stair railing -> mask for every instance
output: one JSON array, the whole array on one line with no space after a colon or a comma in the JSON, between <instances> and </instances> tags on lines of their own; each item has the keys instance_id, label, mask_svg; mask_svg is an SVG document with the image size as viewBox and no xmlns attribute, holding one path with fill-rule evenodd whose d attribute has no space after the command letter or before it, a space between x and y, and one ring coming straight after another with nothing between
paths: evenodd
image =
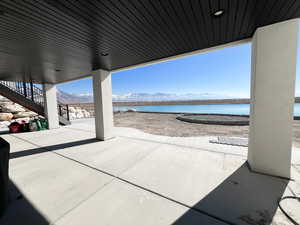
<instances>
[{"instance_id":1,"label":"stair railing","mask_svg":"<svg viewBox=\"0 0 300 225\"><path fill-rule=\"evenodd\" d=\"M43 90L32 82L26 82L14 81L16 82L10 81L6 81L0 80L0 84L1 84L15 92L30 100L35 103L44 107L44 101ZM69 111L69 106L60 102L58 102L58 111L59 115L63 117L69 121L70 120Z\"/></svg>"},{"instance_id":2,"label":"stair railing","mask_svg":"<svg viewBox=\"0 0 300 225\"><path fill-rule=\"evenodd\" d=\"M15 81L17 82L7 81L0 81L0 85L1 84L15 92L30 100L39 105L44 106L44 102L43 91L38 87L31 82L27 83L28 82L23 82Z\"/></svg>"},{"instance_id":3,"label":"stair railing","mask_svg":"<svg viewBox=\"0 0 300 225\"><path fill-rule=\"evenodd\" d=\"M69 121L70 121L69 106L70 105L66 104L59 103L58 106L58 111L59 115L63 117Z\"/></svg>"}]
</instances>

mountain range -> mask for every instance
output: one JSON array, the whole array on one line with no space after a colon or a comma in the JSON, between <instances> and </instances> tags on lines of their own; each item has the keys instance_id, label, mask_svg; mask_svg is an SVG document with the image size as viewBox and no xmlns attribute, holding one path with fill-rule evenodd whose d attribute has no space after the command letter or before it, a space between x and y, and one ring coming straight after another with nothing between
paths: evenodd
<instances>
[{"instance_id":1,"label":"mountain range","mask_svg":"<svg viewBox=\"0 0 300 225\"><path fill-rule=\"evenodd\" d=\"M189 93L183 94L163 93L128 93L124 94L113 94L112 97L114 102L145 102L149 101L149 102L153 101L157 102L162 101L178 101L199 100L222 99L242 98L241 97L230 95L215 93ZM66 104L83 103L88 103L93 102L93 94L77 94L67 93L63 91L58 90L57 96L59 101Z\"/></svg>"}]
</instances>

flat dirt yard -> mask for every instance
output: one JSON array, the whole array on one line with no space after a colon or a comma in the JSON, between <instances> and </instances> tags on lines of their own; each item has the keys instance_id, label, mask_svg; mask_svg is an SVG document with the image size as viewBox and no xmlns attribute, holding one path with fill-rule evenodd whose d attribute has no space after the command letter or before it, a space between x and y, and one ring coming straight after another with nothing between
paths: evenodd
<instances>
[{"instance_id":1,"label":"flat dirt yard","mask_svg":"<svg viewBox=\"0 0 300 225\"><path fill-rule=\"evenodd\" d=\"M177 120L176 117L183 114L169 114L149 113L127 112L114 113L114 120L115 126L124 127L130 127L138 129L151 134L168 136L175 137L183 137L206 136L227 136L244 137L248 137L249 126L239 126L217 125L198 124L185 122ZM300 120L295 120L293 128L294 128L293 143L295 146L300 148Z\"/></svg>"}]
</instances>

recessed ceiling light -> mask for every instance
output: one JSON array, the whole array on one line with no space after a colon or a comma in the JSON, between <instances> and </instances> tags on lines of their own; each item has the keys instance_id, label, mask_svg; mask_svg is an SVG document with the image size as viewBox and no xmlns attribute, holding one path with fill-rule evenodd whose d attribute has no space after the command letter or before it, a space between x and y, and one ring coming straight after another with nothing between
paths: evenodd
<instances>
[{"instance_id":1,"label":"recessed ceiling light","mask_svg":"<svg viewBox=\"0 0 300 225\"><path fill-rule=\"evenodd\" d=\"M224 10L220 9L222 10L217 10L216 13L215 11L213 15L216 17L218 17L224 14Z\"/></svg>"},{"instance_id":2,"label":"recessed ceiling light","mask_svg":"<svg viewBox=\"0 0 300 225\"><path fill-rule=\"evenodd\" d=\"M101 56L108 56L110 54L106 53L101 53Z\"/></svg>"}]
</instances>

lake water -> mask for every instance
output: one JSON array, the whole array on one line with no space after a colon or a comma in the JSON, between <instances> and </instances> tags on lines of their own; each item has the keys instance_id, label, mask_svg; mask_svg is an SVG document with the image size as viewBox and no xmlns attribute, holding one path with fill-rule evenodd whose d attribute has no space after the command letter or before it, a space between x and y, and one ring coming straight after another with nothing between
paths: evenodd
<instances>
[{"instance_id":1,"label":"lake water","mask_svg":"<svg viewBox=\"0 0 300 225\"><path fill-rule=\"evenodd\" d=\"M249 115L250 108L249 104L218 104L214 105L170 105L148 106L122 106L114 107L114 110L127 111L125 110L131 109L135 109L136 111L147 112L160 112L183 113L204 113L227 114ZM300 116L300 103L296 103L294 107L294 115L296 116Z\"/></svg>"}]
</instances>

